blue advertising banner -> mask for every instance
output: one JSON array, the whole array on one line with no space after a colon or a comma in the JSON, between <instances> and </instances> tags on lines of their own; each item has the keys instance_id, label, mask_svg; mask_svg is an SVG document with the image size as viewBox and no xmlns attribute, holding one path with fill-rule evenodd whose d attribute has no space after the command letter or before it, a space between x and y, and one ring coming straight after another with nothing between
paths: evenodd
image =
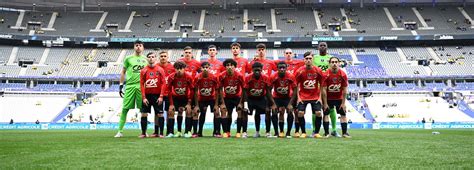
<instances>
[{"instance_id":1,"label":"blue advertising banner","mask_svg":"<svg viewBox=\"0 0 474 170\"><path fill-rule=\"evenodd\" d=\"M474 129L474 122L461 122L439 123L433 123L435 124L427 123L426 124L420 123L402 123L383 122L381 123L353 123L348 125L348 128L353 129ZM22 123L20 124L0 124L0 130L114 130L118 129L118 123L95 124L81 123L74 123L70 124L62 123L40 124L28 123ZM137 123L127 123L123 129L140 129L140 125ZM212 129L214 124L210 123L206 123L204 126L205 129ZM254 123L249 122L248 128L254 128ZM311 124L308 122L305 128L312 128ZM153 129L153 123L148 126L149 129ZM237 126L233 123L232 127L234 130ZM263 128L266 126L262 123L261 126ZM337 128L339 129L341 128L338 123Z\"/></svg>"}]
</instances>

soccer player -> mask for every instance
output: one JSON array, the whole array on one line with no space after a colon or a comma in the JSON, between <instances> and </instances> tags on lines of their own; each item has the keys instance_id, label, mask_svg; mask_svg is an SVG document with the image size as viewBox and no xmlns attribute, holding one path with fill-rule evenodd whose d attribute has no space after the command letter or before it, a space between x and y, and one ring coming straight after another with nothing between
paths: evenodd
<instances>
[{"instance_id":1,"label":"soccer player","mask_svg":"<svg viewBox=\"0 0 474 170\"><path fill-rule=\"evenodd\" d=\"M174 68L173 64L170 63L169 60L168 52L164 51L163 51L159 53L159 61L158 66L162 67L165 73L165 80L167 85L168 83L168 76L176 72L175 68ZM166 87L162 93L163 95L163 100L164 110L167 114L167 121L171 119L168 118L170 118L169 111L168 113L170 103L169 102L169 91ZM167 136L171 133L172 127L171 129L167 128L167 132L166 133L167 137L173 137L173 133L171 136ZM155 116L155 124L159 124L158 123L159 116L157 119ZM172 120L174 123L174 116L172 116ZM156 132L155 132L156 134L158 133ZM161 116L163 115L158 115ZM169 123L168 121L167 124Z\"/></svg>"},{"instance_id":2,"label":"soccer player","mask_svg":"<svg viewBox=\"0 0 474 170\"><path fill-rule=\"evenodd\" d=\"M217 77L221 74L220 73L224 71L225 69L222 64L222 62L217 59L217 47L214 45L210 45L209 44L208 49L209 58L205 61L203 62L208 62L210 65L209 70L208 68L209 73ZM217 137L221 137L222 136L220 132L220 126L223 118L220 117L219 110L214 110L214 119L213 123L214 125L214 129L213 136ZM199 117L199 122L204 124L205 120L206 112L201 110L201 113ZM220 104L216 101L216 105Z\"/></svg>"},{"instance_id":3,"label":"soccer player","mask_svg":"<svg viewBox=\"0 0 474 170\"><path fill-rule=\"evenodd\" d=\"M253 64L258 62L262 64L262 74L267 76L269 79L273 73L273 71L276 71L276 67L274 62L271 60L267 60L266 57L266 48L265 44L261 43L260 43L256 45L257 50L257 54L254 59L250 62L248 66L253 66ZM270 133L271 125L270 110L268 105L265 110L266 114L265 113L266 135L268 137L272 137ZM248 71L250 71L254 68L247 68Z\"/></svg>"},{"instance_id":4,"label":"soccer player","mask_svg":"<svg viewBox=\"0 0 474 170\"><path fill-rule=\"evenodd\" d=\"M343 70L339 68L339 64L340 60L336 57L332 57L329 59L330 67L326 72L326 78L323 84L322 89L323 107L323 111L324 115L330 115L329 114L331 108L332 110L335 106L335 110L341 115L341 119L342 137L351 138L351 137L347 131L347 129L346 104L345 106L346 101L345 97L347 93L348 81L347 75ZM329 130L329 122L327 116L323 118L325 119L323 125L325 132L325 137L330 137Z\"/></svg>"},{"instance_id":5,"label":"soccer player","mask_svg":"<svg viewBox=\"0 0 474 170\"><path fill-rule=\"evenodd\" d=\"M273 97L278 108L279 115L280 119L278 119L276 113L272 114L272 122L274 126L275 132L275 136L286 137L283 131L284 127L284 116L285 110L288 113L287 120L288 123L287 128L286 138L291 138L290 134L292 126L294 120L293 113L293 104L296 99L296 94L297 90L296 81L294 75L287 71L287 64L283 61L281 61L277 64L278 72L273 74L271 78L271 82L273 87ZM277 127L277 122L281 131L278 135L277 131L278 129Z\"/></svg>"},{"instance_id":6,"label":"soccer player","mask_svg":"<svg viewBox=\"0 0 474 170\"><path fill-rule=\"evenodd\" d=\"M323 73L327 73L326 72L329 67L329 59L332 57L329 53L328 55L327 49L328 47L326 42L321 42L318 47L319 55L315 55L313 61L314 65L317 66L322 69ZM330 117L332 129L331 135L336 137L340 137L341 136L337 133L336 124L337 119L336 116L336 112L334 109L330 109L329 115ZM316 119L313 114L313 124L315 123ZM324 117L328 117L328 115L324 115ZM327 120L329 118L324 118L324 120Z\"/></svg>"},{"instance_id":7,"label":"soccer player","mask_svg":"<svg viewBox=\"0 0 474 170\"><path fill-rule=\"evenodd\" d=\"M254 110L256 111L255 116L255 121L256 133L253 137L260 137L259 131L260 129L260 114L265 113L267 118L270 119L270 113L266 111L268 105L270 105L272 109L275 113L276 107L275 103L271 94L271 86L270 81L268 76L262 73L263 64L259 62L255 62L252 66L252 73L246 76L245 79L244 88L243 99L240 103L248 102L248 109L251 114ZM268 123L267 128L267 132L266 137L272 137L268 128L270 123Z\"/></svg>"},{"instance_id":8,"label":"soccer player","mask_svg":"<svg viewBox=\"0 0 474 170\"><path fill-rule=\"evenodd\" d=\"M241 52L241 46L239 43L235 42L233 43L232 43L230 47L231 47L232 56L233 60L238 64L235 66L235 70L240 73L241 76L245 77L246 74L248 70L247 68L248 66L248 60L240 56ZM232 123L233 118L232 117L233 110L232 109L230 110L226 110L226 113L222 113L225 114L227 116L226 121L230 123L227 124L228 127L225 129L229 129L229 134L228 132L229 137L231 136L230 131ZM236 135L236 137L241 137L241 134ZM224 105L224 103L221 103L221 109ZM241 111L237 109L236 109L237 112ZM226 67L225 64L224 67ZM246 132L245 135L247 135Z\"/></svg>"},{"instance_id":9,"label":"soccer player","mask_svg":"<svg viewBox=\"0 0 474 170\"><path fill-rule=\"evenodd\" d=\"M300 67L304 66L304 62L301 60L294 59L294 55L295 55L292 50L293 49L288 48L286 49L285 50L284 55L285 57L284 62L288 65L287 70L289 73L295 76L296 74L296 69L297 71ZM299 132L300 126L299 128L299 123L298 119L294 119L295 129L295 137L299 137ZM294 118L297 118L298 116L298 109L292 109L294 110L293 113ZM296 101L295 99L293 103L293 108L296 108ZM280 122L284 122L283 117L280 117L279 120ZM287 123L291 123L293 122L289 122Z\"/></svg>"},{"instance_id":10,"label":"soccer player","mask_svg":"<svg viewBox=\"0 0 474 170\"><path fill-rule=\"evenodd\" d=\"M217 47L214 45L210 45L209 44L208 49L209 58L205 61L203 62L207 62L210 64L209 67L209 73L214 75L218 75L225 70L224 65L223 67L222 62L217 59L217 52L218 54ZM201 62L201 66L202 68L202 64Z\"/></svg>"},{"instance_id":11,"label":"soccer player","mask_svg":"<svg viewBox=\"0 0 474 170\"><path fill-rule=\"evenodd\" d=\"M190 46L186 46L183 50L183 57L179 59L179 61L183 61L187 66L185 69L185 72L193 77L195 77L200 68L201 63L193 58L192 48Z\"/></svg>"},{"instance_id":12,"label":"soccer player","mask_svg":"<svg viewBox=\"0 0 474 170\"><path fill-rule=\"evenodd\" d=\"M298 117L302 133L299 138L306 138L305 122L304 113L305 115L306 106L310 103L312 110L313 114L315 114L317 120L315 126L317 130L317 134L320 138L319 129L321 125L322 118L321 109L322 106L320 100L320 91L317 83L322 84L324 77L321 69L313 65L312 61L313 59L312 52L309 51L304 54L304 58L305 66L297 70L296 78L299 91L298 92Z\"/></svg>"},{"instance_id":13,"label":"soccer player","mask_svg":"<svg viewBox=\"0 0 474 170\"><path fill-rule=\"evenodd\" d=\"M120 78L119 95L124 98L123 101L123 105L119 123L119 128L117 134L114 136L117 138L123 137L123 128L125 124L127 116L129 110L136 108L141 109L142 105L142 94L140 88L140 70L146 66L148 62L146 58L141 54L144 50L144 43L138 40L134 42L134 54L126 57L124 61L124 66L122 70ZM124 80L126 83L125 94L123 91L124 84L123 86Z\"/></svg>"},{"instance_id":14,"label":"soccer player","mask_svg":"<svg viewBox=\"0 0 474 170\"><path fill-rule=\"evenodd\" d=\"M247 127L248 117L247 115L243 116L241 108L236 108L239 106L241 99L242 91L244 84L244 77L236 70L237 62L233 59L226 59L223 64L226 67L226 71L221 73L219 77L220 85L219 91L220 95L220 102L224 104L220 106L221 110L221 115L223 118L228 117L232 117L227 115L231 115L233 110L235 107L238 115L237 120L237 129L236 138L241 138L239 137L248 138L247 131ZM230 137L230 126L231 122L228 120L222 119L220 120L224 120L223 125L224 137ZM243 135L240 134L243 127ZM218 121L215 118L214 121Z\"/></svg>"},{"instance_id":15,"label":"soccer player","mask_svg":"<svg viewBox=\"0 0 474 170\"><path fill-rule=\"evenodd\" d=\"M217 101L219 96L217 92L219 85L218 79L216 75L211 74L211 67L209 62L206 61L201 63L202 72L195 77L194 82L194 95L195 107L193 113L193 133L192 137L194 138L198 137L202 137L203 126L205 119L204 119L208 106L211 107L211 113L217 114L214 112L218 109L218 105ZM198 118L198 114L200 119L199 122L199 132L197 132ZM215 117L219 117L219 115L215 115ZM200 116L199 114L200 111Z\"/></svg>"},{"instance_id":16,"label":"soccer player","mask_svg":"<svg viewBox=\"0 0 474 170\"><path fill-rule=\"evenodd\" d=\"M231 44L231 51L233 56L233 60L237 63L237 67L236 65L235 70L241 74L243 77L247 73L248 61L248 60L240 56L241 52L241 45L238 43L235 42ZM224 66L226 67L225 64Z\"/></svg>"},{"instance_id":17,"label":"soccer player","mask_svg":"<svg viewBox=\"0 0 474 170\"><path fill-rule=\"evenodd\" d=\"M191 108L193 92L193 79L191 75L185 72L186 65L183 61L178 61L173 64L176 72L172 74L168 77L168 82L167 87L170 93L169 95L170 107L169 105L168 129L172 129L170 134L167 136L170 137L173 135L174 119L174 114L176 109L178 109L178 132L173 137L181 137L181 127L183 111L186 111L185 132L184 137L189 138L193 136L189 132L191 129ZM180 123L179 118L182 118Z\"/></svg>"},{"instance_id":18,"label":"soccer player","mask_svg":"<svg viewBox=\"0 0 474 170\"><path fill-rule=\"evenodd\" d=\"M200 68L200 62L194 59L193 56L192 49L190 46L186 46L183 50L183 57L178 60L186 64L185 71L185 73L190 75L193 79L196 76ZM177 134L174 134L178 137L182 136L181 135L181 127L183 119L183 115L178 112L177 120L178 128L179 129ZM191 96L189 97L193 98L193 96ZM194 102L190 103L193 104L193 103Z\"/></svg>"},{"instance_id":19,"label":"soccer player","mask_svg":"<svg viewBox=\"0 0 474 170\"><path fill-rule=\"evenodd\" d=\"M155 117L158 117L158 124L155 125L155 132L152 137L158 137L158 126L159 128L159 137L163 137L164 120L163 115L163 90L166 86L164 70L156 64L156 55L153 51L147 54L148 62L149 64L142 69L140 75L140 86L142 93L142 100L144 105L141 110L142 115L141 118L141 126L142 134L138 137L142 138L146 138L147 120L147 116L151 111L151 107L153 106Z\"/></svg>"}]
</instances>

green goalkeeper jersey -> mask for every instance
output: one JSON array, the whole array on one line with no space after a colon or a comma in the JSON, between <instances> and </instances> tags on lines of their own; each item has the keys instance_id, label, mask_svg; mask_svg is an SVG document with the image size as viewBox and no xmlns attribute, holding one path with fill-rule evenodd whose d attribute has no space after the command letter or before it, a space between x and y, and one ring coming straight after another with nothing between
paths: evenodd
<instances>
[{"instance_id":1,"label":"green goalkeeper jersey","mask_svg":"<svg viewBox=\"0 0 474 170\"><path fill-rule=\"evenodd\" d=\"M313 64L318 67L322 69L323 73L324 72L329 68L329 59L333 56L329 54L327 54L323 56L318 55L314 55L313 58Z\"/></svg>"},{"instance_id":2,"label":"green goalkeeper jersey","mask_svg":"<svg viewBox=\"0 0 474 170\"><path fill-rule=\"evenodd\" d=\"M138 86L139 89L140 81L140 73L141 69L145 67L148 63L146 58L145 57L141 55L142 56L129 55L131 56L127 56L124 61L124 67L126 70L126 85L130 86L130 85L134 86Z\"/></svg>"}]
</instances>

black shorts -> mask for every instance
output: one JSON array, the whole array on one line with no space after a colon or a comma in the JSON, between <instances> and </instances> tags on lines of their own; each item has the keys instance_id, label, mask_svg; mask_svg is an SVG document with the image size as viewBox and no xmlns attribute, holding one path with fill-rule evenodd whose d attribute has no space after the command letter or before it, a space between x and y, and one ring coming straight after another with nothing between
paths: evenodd
<instances>
[{"instance_id":1,"label":"black shorts","mask_svg":"<svg viewBox=\"0 0 474 170\"><path fill-rule=\"evenodd\" d=\"M188 100L186 99L181 99L173 98L174 106L174 107L177 112L178 108L182 107L185 108L188 102Z\"/></svg>"},{"instance_id":2,"label":"black shorts","mask_svg":"<svg viewBox=\"0 0 474 170\"><path fill-rule=\"evenodd\" d=\"M169 99L169 98L165 96L163 97L163 101L164 111L166 111L166 113L169 109L169 104L170 106Z\"/></svg>"},{"instance_id":3,"label":"black shorts","mask_svg":"<svg viewBox=\"0 0 474 170\"><path fill-rule=\"evenodd\" d=\"M159 97L159 94L147 94L145 96L149 103L148 105L145 105L145 103L142 104L142 108L140 109L141 113L151 113L151 109L152 105L155 113L156 114L163 114L163 104L159 105L157 102Z\"/></svg>"},{"instance_id":4,"label":"black shorts","mask_svg":"<svg viewBox=\"0 0 474 170\"><path fill-rule=\"evenodd\" d=\"M207 110L207 106L209 106L212 113L214 113L214 110L215 100L210 100L208 101L199 101L199 108L201 112L201 113L205 113Z\"/></svg>"},{"instance_id":5,"label":"black shorts","mask_svg":"<svg viewBox=\"0 0 474 170\"><path fill-rule=\"evenodd\" d=\"M249 112L251 115L255 109L256 113L257 114L265 114L266 110L267 106L268 108L268 103L266 98L264 97L260 98L248 98L248 102Z\"/></svg>"},{"instance_id":6,"label":"black shorts","mask_svg":"<svg viewBox=\"0 0 474 170\"><path fill-rule=\"evenodd\" d=\"M226 108L229 113L233 113L232 112L235 107L236 109L240 101L240 98L224 98L224 103Z\"/></svg>"},{"instance_id":7,"label":"black shorts","mask_svg":"<svg viewBox=\"0 0 474 170\"><path fill-rule=\"evenodd\" d=\"M344 109L340 108L341 104L342 104L342 100L328 100L327 103L328 101L328 106L329 108L323 112L325 116L330 114L330 109L334 108L335 107L337 113L343 116L347 115L346 114L346 111Z\"/></svg>"},{"instance_id":8,"label":"black shorts","mask_svg":"<svg viewBox=\"0 0 474 170\"><path fill-rule=\"evenodd\" d=\"M282 107L287 108L288 105L290 101L290 98L274 98L274 100L276 104L277 108L278 108Z\"/></svg>"},{"instance_id":9,"label":"black shorts","mask_svg":"<svg viewBox=\"0 0 474 170\"><path fill-rule=\"evenodd\" d=\"M303 111L303 113L306 109L307 104L310 104L312 109L312 111L313 113L317 111L321 111L322 106L320 102L318 101L303 101L302 103L298 103L298 109L299 111Z\"/></svg>"}]
</instances>

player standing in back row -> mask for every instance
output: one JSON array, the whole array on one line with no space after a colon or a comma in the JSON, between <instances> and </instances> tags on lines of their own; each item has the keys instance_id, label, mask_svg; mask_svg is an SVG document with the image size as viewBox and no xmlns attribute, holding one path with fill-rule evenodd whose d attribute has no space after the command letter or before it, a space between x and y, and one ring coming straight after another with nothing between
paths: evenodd
<instances>
[{"instance_id":1,"label":"player standing in back row","mask_svg":"<svg viewBox=\"0 0 474 170\"><path fill-rule=\"evenodd\" d=\"M118 133L114 136L117 138L123 137L123 129L126 121L127 115L129 110L136 108L141 109L142 105L142 95L140 87L140 73L141 69L145 67L148 63L146 58L142 54L144 47L143 42L138 40L134 42L134 54L126 57L124 61L124 66L122 70L120 78L119 95L123 98L123 102L122 111L120 117ZM124 84L123 86L124 80L126 84L125 89L125 94L123 91Z\"/></svg>"}]
</instances>

